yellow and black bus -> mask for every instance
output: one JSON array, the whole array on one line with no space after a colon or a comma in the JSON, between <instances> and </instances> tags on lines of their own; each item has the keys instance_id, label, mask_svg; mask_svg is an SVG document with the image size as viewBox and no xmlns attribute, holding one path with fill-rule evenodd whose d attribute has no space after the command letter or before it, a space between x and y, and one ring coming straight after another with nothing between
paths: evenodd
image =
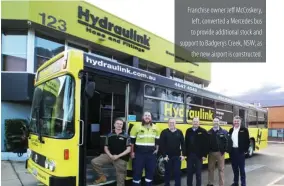
<instances>
[{"instance_id":1,"label":"yellow and black bus","mask_svg":"<svg viewBox=\"0 0 284 186\"><path fill-rule=\"evenodd\" d=\"M243 119L243 124L249 128L251 143L248 156L252 156L253 152L266 147L268 135L267 128L267 111L254 105L239 102L218 94L196 87L179 82L172 79L120 63L92 54L74 50L70 50L59 54L42 65L36 73L34 94L31 112L29 143L27 166L28 171L34 175L39 181L49 186L63 185L74 186L82 186L91 185L96 176L90 164L91 159L103 152L104 137L112 130L114 118L123 117L126 123L125 130L129 133L132 127L140 124L143 112L147 110L152 113L153 120L160 130L167 128L167 121L169 117L175 117L178 123L177 127L184 132L191 126L192 117L198 116L204 128L210 129L214 117L218 117L227 131L231 127L234 115L240 115ZM157 160L156 175L156 180L162 179L164 172L163 162L160 156ZM108 183L115 182L115 173L114 168L106 166L104 170L108 177ZM131 180L132 172L132 162L129 160L126 180ZM182 162L182 169L186 169L186 163Z\"/></svg>"}]
</instances>

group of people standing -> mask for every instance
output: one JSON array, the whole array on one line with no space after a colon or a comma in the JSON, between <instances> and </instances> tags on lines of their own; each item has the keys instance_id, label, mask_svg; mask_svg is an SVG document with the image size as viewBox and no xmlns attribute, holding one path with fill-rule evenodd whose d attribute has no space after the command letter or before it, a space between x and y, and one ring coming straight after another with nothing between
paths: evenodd
<instances>
[{"instance_id":1,"label":"group of people standing","mask_svg":"<svg viewBox=\"0 0 284 186\"><path fill-rule=\"evenodd\" d=\"M203 163L208 157L208 186L213 186L214 180L214 172L216 161L218 165L219 179L219 186L224 186L224 181L225 152L229 153L231 159L232 167L234 174L234 180L232 186L239 186L239 174L240 174L242 186L246 186L245 161L245 153L248 151L250 142L248 129L241 126L241 117L235 116L233 122L233 126L228 132L220 126L218 117L213 120L213 127L208 131L200 126L198 117L194 118L192 127L187 129L185 137L181 130L176 128L176 119L171 117L168 121L168 127L160 132L156 125L152 123L151 112L145 112L143 116L141 125L134 125L130 132L130 137L126 133L122 131L123 121L118 119L114 122L115 130L106 138L105 151L106 153L92 160L92 165L99 175L99 177L95 182L95 184L107 181L100 168L103 164L112 162L116 168L117 174L117 185L123 186L127 170L127 163L129 156L132 158L133 172L133 186L140 185L143 171L145 168L145 186L151 186L155 173L157 158L158 154L162 155L165 165L165 177L164 175L165 186L170 186L171 173L174 173L175 186L181 186L181 163L185 160L187 164L187 185L192 186L194 172L196 175L196 185L201 186L202 182L201 176Z\"/></svg>"}]
</instances>

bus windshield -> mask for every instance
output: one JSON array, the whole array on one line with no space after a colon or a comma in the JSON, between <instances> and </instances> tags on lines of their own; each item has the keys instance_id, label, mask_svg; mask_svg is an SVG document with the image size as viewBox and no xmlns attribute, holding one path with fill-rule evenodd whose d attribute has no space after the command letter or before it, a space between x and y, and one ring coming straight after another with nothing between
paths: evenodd
<instances>
[{"instance_id":1,"label":"bus windshield","mask_svg":"<svg viewBox=\"0 0 284 186\"><path fill-rule=\"evenodd\" d=\"M30 132L41 136L55 138L61 138L66 139L74 137L74 103L75 99L74 94L75 93L74 88L75 88L74 81L72 77L68 75L64 75L47 81L39 85L35 88L31 112L30 128Z\"/></svg>"}]
</instances>

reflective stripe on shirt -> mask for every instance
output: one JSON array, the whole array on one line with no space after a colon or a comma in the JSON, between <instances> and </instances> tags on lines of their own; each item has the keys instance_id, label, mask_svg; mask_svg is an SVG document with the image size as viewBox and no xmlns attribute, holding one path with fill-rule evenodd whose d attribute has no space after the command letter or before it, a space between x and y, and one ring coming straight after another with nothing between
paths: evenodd
<instances>
[{"instance_id":1,"label":"reflective stripe on shirt","mask_svg":"<svg viewBox=\"0 0 284 186\"><path fill-rule=\"evenodd\" d=\"M136 124L136 126L135 124L131 130L130 135L131 138L135 139L135 143L136 145L145 146L155 146L155 140L160 138L160 132L158 128L154 124L148 128L148 127L143 126L140 124Z\"/></svg>"}]
</instances>

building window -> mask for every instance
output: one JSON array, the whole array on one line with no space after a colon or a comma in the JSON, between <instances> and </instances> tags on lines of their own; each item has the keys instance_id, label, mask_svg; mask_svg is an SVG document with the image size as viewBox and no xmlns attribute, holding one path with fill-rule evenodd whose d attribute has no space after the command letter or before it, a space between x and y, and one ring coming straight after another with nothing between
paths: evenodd
<instances>
[{"instance_id":1,"label":"building window","mask_svg":"<svg viewBox=\"0 0 284 186\"><path fill-rule=\"evenodd\" d=\"M161 65L146 61L147 60L141 60L143 59L139 60L139 69L143 69L143 70L157 74L164 76L166 76L166 72L165 67L161 66Z\"/></svg>"},{"instance_id":2,"label":"building window","mask_svg":"<svg viewBox=\"0 0 284 186\"><path fill-rule=\"evenodd\" d=\"M177 81L184 83L184 74L180 72L174 71L176 70L171 70L171 74L170 78L171 78Z\"/></svg>"},{"instance_id":3,"label":"building window","mask_svg":"<svg viewBox=\"0 0 284 186\"><path fill-rule=\"evenodd\" d=\"M101 58L105 58L103 59L110 60L116 62L118 62L117 59L113 59L115 58L111 55L102 51L96 50L91 50L91 53L96 55L100 57Z\"/></svg>"},{"instance_id":4,"label":"building window","mask_svg":"<svg viewBox=\"0 0 284 186\"><path fill-rule=\"evenodd\" d=\"M184 77L184 83L190 85L194 85L195 83L194 84L194 79L186 75Z\"/></svg>"},{"instance_id":5,"label":"building window","mask_svg":"<svg viewBox=\"0 0 284 186\"><path fill-rule=\"evenodd\" d=\"M9 32L2 32L2 70L5 71L26 71L27 65L27 32L13 32L7 31Z\"/></svg>"},{"instance_id":6,"label":"building window","mask_svg":"<svg viewBox=\"0 0 284 186\"><path fill-rule=\"evenodd\" d=\"M129 66L133 66L133 57L132 56L130 57L126 57L125 59L125 57L121 59L120 60L121 63Z\"/></svg>"},{"instance_id":7,"label":"building window","mask_svg":"<svg viewBox=\"0 0 284 186\"><path fill-rule=\"evenodd\" d=\"M71 49L79 50L84 52L88 52L88 48L87 48L77 45L70 43L68 43L68 47L66 48Z\"/></svg>"},{"instance_id":8,"label":"building window","mask_svg":"<svg viewBox=\"0 0 284 186\"><path fill-rule=\"evenodd\" d=\"M36 70L43 64L48 60L53 57L62 52L65 50L65 46L64 41L57 41L54 39L48 37L36 35L35 42L35 64L36 66L35 70Z\"/></svg>"},{"instance_id":9,"label":"building window","mask_svg":"<svg viewBox=\"0 0 284 186\"><path fill-rule=\"evenodd\" d=\"M139 67L138 65L139 69L141 69L147 71L147 64L145 63L139 62Z\"/></svg>"}]
</instances>

